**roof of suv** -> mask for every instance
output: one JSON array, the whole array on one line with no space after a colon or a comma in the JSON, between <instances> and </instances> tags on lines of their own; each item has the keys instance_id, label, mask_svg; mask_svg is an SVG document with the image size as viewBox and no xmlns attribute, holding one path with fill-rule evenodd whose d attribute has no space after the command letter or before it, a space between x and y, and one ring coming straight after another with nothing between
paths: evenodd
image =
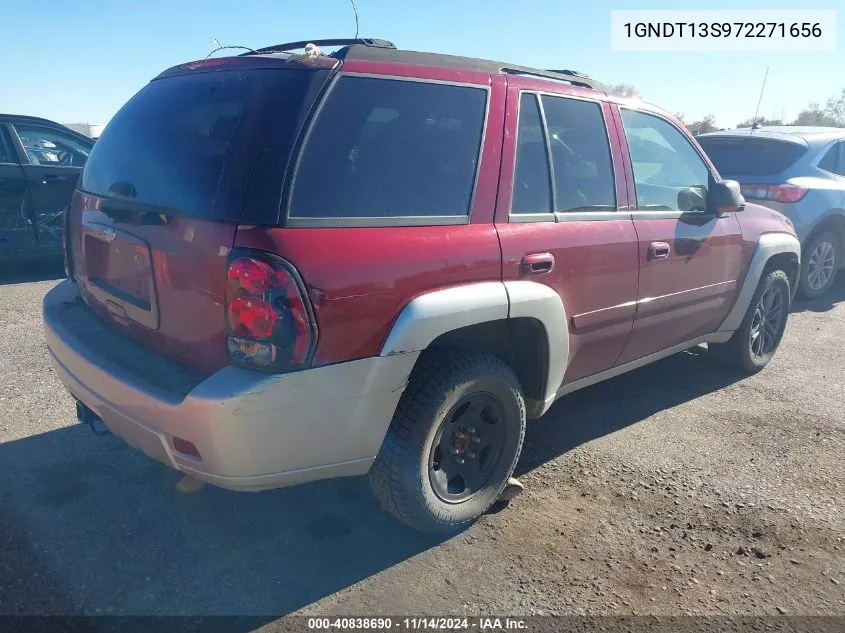
<instances>
[{"instance_id":1,"label":"roof of suv","mask_svg":"<svg viewBox=\"0 0 845 633\"><path fill-rule=\"evenodd\" d=\"M583 87L604 90L603 86L586 75L570 70L548 70L489 60L436 53L414 51L397 49L392 43L385 40L359 38L347 40L321 40L301 41L265 47L244 54L241 56L268 55L275 55L301 49L310 44L322 47L341 46L329 56L339 60L352 60L399 63L491 73L524 74L564 82Z\"/></svg>"},{"instance_id":2,"label":"roof of suv","mask_svg":"<svg viewBox=\"0 0 845 633\"><path fill-rule=\"evenodd\" d=\"M754 137L776 139L806 145L821 145L837 139L845 138L845 128L813 126L767 126L753 130L749 128L712 132L700 135L699 138L725 136L738 137Z\"/></svg>"}]
</instances>

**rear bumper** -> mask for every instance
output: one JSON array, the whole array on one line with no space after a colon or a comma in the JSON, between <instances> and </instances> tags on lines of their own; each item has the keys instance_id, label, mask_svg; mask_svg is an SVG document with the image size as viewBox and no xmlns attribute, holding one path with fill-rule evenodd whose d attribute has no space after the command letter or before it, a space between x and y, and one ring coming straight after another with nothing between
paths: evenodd
<instances>
[{"instance_id":1,"label":"rear bumper","mask_svg":"<svg viewBox=\"0 0 845 633\"><path fill-rule=\"evenodd\" d=\"M98 319L79 301L75 284L68 279L49 292L44 301L44 320L47 343L57 374L71 394L93 410L114 433L153 458L194 477L225 488L241 490L260 490L321 479L366 473L377 454L418 353L364 359L283 375L271 375L228 366L207 378L190 381L183 370L156 356L154 362L155 380L143 375L144 364L138 362L138 355L149 354L97 320L86 329L78 326L79 319ZM202 458L198 461L173 449L174 436L195 444ZM123 357L133 359L132 368L121 364ZM134 349L114 353L123 343ZM114 339L104 345L103 337Z\"/></svg>"}]
</instances>

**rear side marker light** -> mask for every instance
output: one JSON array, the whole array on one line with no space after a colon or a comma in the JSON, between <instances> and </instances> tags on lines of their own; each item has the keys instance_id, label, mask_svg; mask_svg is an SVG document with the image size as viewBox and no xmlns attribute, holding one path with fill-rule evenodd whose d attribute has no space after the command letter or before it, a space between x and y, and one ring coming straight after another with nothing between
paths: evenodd
<instances>
[{"instance_id":1,"label":"rear side marker light","mask_svg":"<svg viewBox=\"0 0 845 633\"><path fill-rule=\"evenodd\" d=\"M176 437L174 437L172 441L173 447L175 451L191 458L201 461L202 459L198 450L192 442Z\"/></svg>"},{"instance_id":2,"label":"rear side marker light","mask_svg":"<svg viewBox=\"0 0 845 633\"><path fill-rule=\"evenodd\" d=\"M231 364L267 371L284 371L305 367L316 341L317 332L310 306L304 298L304 288L296 272L290 264L272 254L261 251L235 249L230 255L227 271L226 310L227 348Z\"/></svg>"}]
</instances>

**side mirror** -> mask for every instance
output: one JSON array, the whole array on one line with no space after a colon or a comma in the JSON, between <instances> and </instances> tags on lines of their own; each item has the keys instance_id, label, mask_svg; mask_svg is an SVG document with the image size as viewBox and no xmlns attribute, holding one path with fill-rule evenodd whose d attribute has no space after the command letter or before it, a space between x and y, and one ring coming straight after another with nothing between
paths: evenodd
<instances>
[{"instance_id":1,"label":"side mirror","mask_svg":"<svg viewBox=\"0 0 845 633\"><path fill-rule=\"evenodd\" d=\"M716 214L741 212L744 208L746 203L744 198L741 193L740 186L738 182L731 180L724 180L723 182L712 182L708 195L707 206L708 210Z\"/></svg>"},{"instance_id":2,"label":"side mirror","mask_svg":"<svg viewBox=\"0 0 845 633\"><path fill-rule=\"evenodd\" d=\"M678 194L677 201L678 209L683 212L704 212L707 208L707 191L706 187L699 185L693 186L681 189Z\"/></svg>"}]
</instances>

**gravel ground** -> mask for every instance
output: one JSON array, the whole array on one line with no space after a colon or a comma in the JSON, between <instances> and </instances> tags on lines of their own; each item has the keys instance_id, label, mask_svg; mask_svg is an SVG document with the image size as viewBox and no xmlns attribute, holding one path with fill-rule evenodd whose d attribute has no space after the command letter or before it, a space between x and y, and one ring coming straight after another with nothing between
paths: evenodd
<instances>
[{"instance_id":1,"label":"gravel ground","mask_svg":"<svg viewBox=\"0 0 845 633\"><path fill-rule=\"evenodd\" d=\"M178 475L109 437L97 438L75 423L72 402L51 370L40 326L40 302L59 272L35 269L0 279L0 614L244 614L271 617L282 614L702 614L788 614L845 615L845 389L845 281L839 283L827 300L796 304L781 349L766 371L747 379L712 368L704 351L685 353L562 399L542 420L530 425L519 470L526 492L447 542L417 535L378 511L363 479L327 482L259 494L233 493L210 488L184 496L173 491Z\"/></svg>"}]
</instances>

